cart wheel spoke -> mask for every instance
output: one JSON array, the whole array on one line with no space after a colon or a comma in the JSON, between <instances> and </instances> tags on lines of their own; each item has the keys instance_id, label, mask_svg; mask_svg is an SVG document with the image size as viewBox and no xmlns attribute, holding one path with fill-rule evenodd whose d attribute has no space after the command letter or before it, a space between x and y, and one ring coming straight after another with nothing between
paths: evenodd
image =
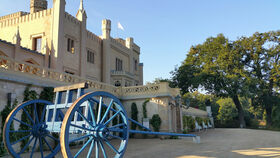
<instances>
[{"instance_id":1,"label":"cart wheel spoke","mask_svg":"<svg viewBox=\"0 0 280 158\"><path fill-rule=\"evenodd\" d=\"M28 142L18 154L22 154L27 148L30 144L34 138L33 136L32 139L31 138Z\"/></svg>"},{"instance_id":2,"label":"cart wheel spoke","mask_svg":"<svg viewBox=\"0 0 280 158\"><path fill-rule=\"evenodd\" d=\"M30 137L32 134L30 134L28 135L23 137L15 142L11 143L11 145L14 145L23 140Z\"/></svg>"},{"instance_id":3,"label":"cart wheel spoke","mask_svg":"<svg viewBox=\"0 0 280 158\"><path fill-rule=\"evenodd\" d=\"M34 120L33 120L24 107L23 110L32 123L35 124Z\"/></svg>"},{"instance_id":4,"label":"cart wheel spoke","mask_svg":"<svg viewBox=\"0 0 280 158\"><path fill-rule=\"evenodd\" d=\"M124 139L120 137L112 134L110 134L108 135L114 138L116 138L122 140Z\"/></svg>"},{"instance_id":5,"label":"cart wheel spoke","mask_svg":"<svg viewBox=\"0 0 280 158\"><path fill-rule=\"evenodd\" d=\"M112 132L116 132L121 133L123 132L123 129L117 128L113 128L109 130Z\"/></svg>"},{"instance_id":6,"label":"cart wheel spoke","mask_svg":"<svg viewBox=\"0 0 280 158\"><path fill-rule=\"evenodd\" d=\"M33 155L37 142L37 138L36 138L34 143L33 146L30 157L31 158L33 157Z\"/></svg>"},{"instance_id":7,"label":"cart wheel spoke","mask_svg":"<svg viewBox=\"0 0 280 158\"><path fill-rule=\"evenodd\" d=\"M103 117L100 122L101 123L103 123L109 112L113 104L113 98L110 102L109 106L107 107L106 111L103 116Z\"/></svg>"},{"instance_id":8,"label":"cart wheel spoke","mask_svg":"<svg viewBox=\"0 0 280 158\"><path fill-rule=\"evenodd\" d=\"M45 105L43 109L43 110L40 122L43 122L45 116L46 108L47 105Z\"/></svg>"},{"instance_id":9,"label":"cart wheel spoke","mask_svg":"<svg viewBox=\"0 0 280 158\"><path fill-rule=\"evenodd\" d=\"M89 108L90 112L92 121L93 122L93 126L97 126L96 125L95 115L94 115L92 107L93 107L92 103L89 99L89 105L90 103Z\"/></svg>"},{"instance_id":10,"label":"cart wheel spoke","mask_svg":"<svg viewBox=\"0 0 280 158\"><path fill-rule=\"evenodd\" d=\"M43 138L43 139L47 145L49 149L53 152L53 149L52 148L44 137Z\"/></svg>"},{"instance_id":11,"label":"cart wheel spoke","mask_svg":"<svg viewBox=\"0 0 280 158\"><path fill-rule=\"evenodd\" d=\"M73 124L70 124L71 126L81 129L88 131L92 131L92 130L84 127Z\"/></svg>"},{"instance_id":12,"label":"cart wheel spoke","mask_svg":"<svg viewBox=\"0 0 280 158\"><path fill-rule=\"evenodd\" d=\"M89 137L93 135L91 134L87 134L87 135L77 138L74 139L69 141L69 143L71 143L84 139Z\"/></svg>"},{"instance_id":13,"label":"cart wheel spoke","mask_svg":"<svg viewBox=\"0 0 280 158\"><path fill-rule=\"evenodd\" d=\"M90 158L92 153L93 147L94 149L95 141L94 139L91 143L91 145L89 151L87 155L87 158Z\"/></svg>"},{"instance_id":14,"label":"cart wheel spoke","mask_svg":"<svg viewBox=\"0 0 280 158\"><path fill-rule=\"evenodd\" d=\"M99 144L103 153L104 158L108 158L107 157L106 151L102 142L103 141L99 141Z\"/></svg>"},{"instance_id":15,"label":"cart wheel spoke","mask_svg":"<svg viewBox=\"0 0 280 158\"><path fill-rule=\"evenodd\" d=\"M17 119L18 118L14 118L12 119L18 122L31 128L32 128L32 126L28 124L27 123Z\"/></svg>"},{"instance_id":16,"label":"cart wheel spoke","mask_svg":"<svg viewBox=\"0 0 280 158\"><path fill-rule=\"evenodd\" d=\"M122 123L120 124L118 124L110 127L107 129L112 129L123 126L126 126L126 124Z\"/></svg>"},{"instance_id":17,"label":"cart wheel spoke","mask_svg":"<svg viewBox=\"0 0 280 158\"><path fill-rule=\"evenodd\" d=\"M104 139L106 144L114 151L118 154L120 154L120 152L108 141L110 140Z\"/></svg>"},{"instance_id":18,"label":"cart wheel spoke","mask_svg":"<svg viewBox=\"0 0 280 158\"><path fill-rule=\"evenodd\" d=\"M92 143L93 138L90 138L83 146L78 152L79 153L75 153L77 154L73 157L76 158L81 154L81 153L88 145L91 141Z\"/></svg>"},{"instance_id":19,"label":"cart wheel spoke","mask_svg":"<svg viewBox=\"0 0 280 158\"><path fill-rule=\"evenodd\" d=\"M39 142L40 148L41 158L44 158L43 149L42 140L43 139L39 138Z\"/></svg>"},{"instance_id":20,"label":"cart wheel spoke","mask_svg":"<svg viewBox=\"0 0 280 158\"><path fill-rule=\"evenodd\" d=\"M99 158L99 148L97 140L95 143L95 149L96 153L95 151L96 155L96 158Z\"/></svg>"},{"instance_id":21,"label":"cart wheel spoke","mask_svg":"<svg viewBox=\"0 0 280 158\"><path fill-rule=\"evenodd\" d=\"M122 111L119 110L118 112L113 115L110 119L105 122L107 123L104 123L105 126L111 122L109 121L111 121Z\"/></svg>"},{"instance_id":22,"label":"cart wheel spoke","mask_svg":"<svg viewBox=\"0 0 280 158\"><path fill-rule=\"evenodd\" d=\"M97 119L97 123L98 125L101 117L101 113L102 107L103 97L100 97L98 111Z\"/></svg>"},{"instance_id":23,"label":"cart wheel spoke","mask_svg":"<svg viewBox=\"0 0 280 158\"><path fill-rule=\"evenodd\" d=\"M80 111L79 109L78 111L77 111L80 116L93 128L95 127L90 123L90 122Z\"/></svg>"},{"instance_id":24,"label":"cart wheel spoke","mask_svg":"<svg viewBox=\"0 0 280 158\"><path fill-rule=\"evenodd\" d=\"M19 130L15 131L8 131L11 133L25 133L32 132L32 130Z\"/></svg>"},{"instance_id":25,"label":"cart wheel spoke","mask_svg":"<svg viewBox=\"0 0 280 158\"><path fill-rule=\"evenodd\" d=\"M36 106L37 108L36 103L32 104L34 105L34 112L35 118L35 122L39 123L39 119L37 110Z\"/></svg>"},{"instance_id":26,"label":"cart wheel spoke","mask_svg":"<svg viewBox=\"0 0 280 158\"><path fill-rule=\"evenodd\" d=\"M49 137L56 141L60 141L58 139L48 134L47 137Z\"/></svg>"}]
</instances>

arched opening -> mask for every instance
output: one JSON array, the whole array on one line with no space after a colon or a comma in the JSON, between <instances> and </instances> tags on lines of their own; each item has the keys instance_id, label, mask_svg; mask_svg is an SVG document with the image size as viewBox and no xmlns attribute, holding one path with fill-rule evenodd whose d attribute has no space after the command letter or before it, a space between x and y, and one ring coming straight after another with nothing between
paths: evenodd
<instances>
[{"instance_id":1,"label":"arched opening","mask_svg":"<svg viewBox=\"0 0 280 158\"><path fill-rule=\"evenodd\" d=\"M4 52L0 50L0 68L6 68L7 69L8 68L7 64L7 60L5 58L1 58L1 56L6 57L8 57L8 55L4 53Z\"/></svg>"},{"instance_id":2,"label":"arched opening","mask_svg":"<svg viewBox=\"0 0 280 158\"><path fill-rule=\"evenodd\" d=\"M121 86L121 82L119 81L115 81L115 85L116 87L120 87Z\"/></svg>"},{"instance_id":3,"label":"arched opening","mask_svg":"<svg viewBox=\"0 0 280 158\"><path fill-rule=\"evenodd\" d=\"M33 59L31 58L24 61L27 62L27 63L40 66L40 64Z\"/></svg>"}]
</instances>

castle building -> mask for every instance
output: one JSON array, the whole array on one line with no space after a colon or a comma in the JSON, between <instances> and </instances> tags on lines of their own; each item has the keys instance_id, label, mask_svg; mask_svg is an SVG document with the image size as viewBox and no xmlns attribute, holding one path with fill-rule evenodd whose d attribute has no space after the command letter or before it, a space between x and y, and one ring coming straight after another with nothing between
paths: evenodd
<instances>
[{"instance_id":1,"label":"castle building","mask_svg":"<svg viewBox=\"0 0 280 158\"><path fill-rule=\"evenodd\" d=\"M12 103L16 98L20 103L23 99L23 93L27 86L32 84L31 89L35 91L39 94L44 87L54 87L74 84L75 83L86 82L90 85L88 91L106 91L111 93L118 97L124 106L129 116L131 113L131 106L134 102L139 110L139 120L150 120L154 114L159 114L162 120L161 131L177 132L183 130L183 124L182 117L184 113L181 103L177 103L176 99L180 94L179 88L170 88L168 83L163 83L143 85L143 63L140 63L140 48L131 37L125 39L115 38L111 38L111 20L102 20L102 35L98 36L87 30L87 17L82 0L75 17L65 11L66 0L53 0L53 8L47 8L48 4L48 0L30 0L30 12L18 12L0 17L0 112L8 102ZM208 117L206 112L198 112L192 109L192 116ZM148 118L144 118L143 109L143 104L149 99L146 109Z\"/></svg>"},{"instance_id":2,"label":"castle building","mask_svg":"<svg viewBox=\"0 0 280 158\"><path fill-rule=\"evenodd\" d=\"M140 47L134 43L134 39L130 37L125 40L119 38L115 39L111 37L111 21L106 19L102 21L102 35L98 36L87 30L87 15L83 4L83 0L80 1L80 5L75 17L65 11L66 0L53 0L53 8L47 9L48 4L47 0L30 0L30 12L19 12L0 17L0 38L2 42L8 42L19 45L19 48L28 48L24 50L18 49L11 51L5 51L0 49L0 54L10 57L18 61L21 61L56 70L57 71L79 76L84 78L109 84L117 86L132 86L143 85L143 63L140 63Z\"/></svg>"}]
</instances>

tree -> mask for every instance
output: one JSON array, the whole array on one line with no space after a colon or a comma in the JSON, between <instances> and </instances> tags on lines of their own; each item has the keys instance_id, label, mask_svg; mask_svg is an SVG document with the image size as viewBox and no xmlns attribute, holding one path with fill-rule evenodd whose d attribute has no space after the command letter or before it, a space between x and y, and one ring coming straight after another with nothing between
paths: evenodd
<instances>
[{"instance_id":1,"label":"tree","mask_svg":"<svg viewBox=\"0 0 280 158\"><path fill-rule=\"evenodd\" d=\"M252 103L255 107L261 106L266 112L266 118L267 126L272 126L272 115L273 107L279 105L278 91L280 83L280 31L276 32L272 31L273 32L261 33L256 33L250 37L246 37L240 38L237 42L240 47L240 54L243 54L243 61L245 64L244 71L245 69L244 77L246 77L249 82L250 91Z\"/></svg>"},{"instance_id":2,"label":"tree","mask_svg":"<svg viewBox=\"0 0 280 158\"><path fill-rule=\"evenodd\" d=\"M138 109L136 103L133 102L131 105L131 118L136 121L138 121ZM137 125L133 123L131 125L131 129L134 130L136 129Z\"/></svg>"},{"instance_id":3,"label":"tree","mask_svg":"<svg viewBox=\"0 0 280 158\"><path fill-rule=\"evenodd\" d=\"M217 120L218 124L216 124L216 126L225 127L236 127L236 122L238 119L238 114L236 109L235 106L230 98L226 98L228 99L221 99L216 102L220 105L219 110L219 112L217 116Z\"/></svg>"},{"instance_id":4,"label":"tree","mask_svg":"<svg viewBox=\"0 0 280 158\"><path fill-rule=\"evenodd\" d=\"M158 114L154 114L152 117L151 121L150 122L154 129L154 131L159 132L161 124L161 119L159 115Z\"/></svg>"},{"instance_id":5,"label":"tree","mask_svg":"<svg viewBox=\"0 0 280 158\"><path fill-rule=\"evenodd\" d=\"M206 40L203 44L192 46L184 62L180 67L175 69L172 73L173 77L172 78L173 82L180 88L181 88L183 93L191 91L198 90L198 88L202 87L210 93L220 97L230 97L233 101L238 111L238 115L239 119L240 127L246 127L244 116L244 112L239 99L239 96L242 96L246 94L248 90L246 78L242 76L244 69L244 64L242 61L243 56L238 51L238 46L235 42L231 42L221 34L216 37L211 37Z\"/></svg>"}]
</instances>

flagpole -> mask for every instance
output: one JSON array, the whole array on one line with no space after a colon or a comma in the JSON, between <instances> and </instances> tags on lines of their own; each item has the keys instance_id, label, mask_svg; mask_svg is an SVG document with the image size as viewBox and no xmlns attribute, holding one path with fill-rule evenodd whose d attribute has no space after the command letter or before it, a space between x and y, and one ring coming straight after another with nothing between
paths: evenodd
<instances>
[{"instance_id":1,"label":"flagpole","mask_svg":"<svg viewBox=\"0 0 280 158\"><path fill-rule=\"evenodd\" d=\"M119 38L119 28L117 26L117 38Z\"/></svg>"}]
</instances>

